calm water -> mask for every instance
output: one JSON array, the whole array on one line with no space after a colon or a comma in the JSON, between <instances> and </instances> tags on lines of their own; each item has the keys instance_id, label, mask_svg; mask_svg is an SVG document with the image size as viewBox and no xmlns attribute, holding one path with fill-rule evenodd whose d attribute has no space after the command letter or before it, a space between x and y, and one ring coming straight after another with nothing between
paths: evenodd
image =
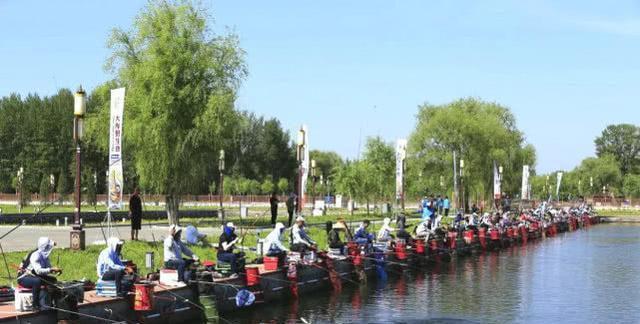
<instances>
[{"instance_id":1,"label":"calm water","mask_svg":"<svg viewBox=\"0 0 640 324\"><path fill-rule=\"evenodd\" d=\"M632 323L640 323L640 225L598 225L589 230L562 234L555 238L499 252L463 258L447 264L435 265L422 271L393 276L385 284L371 283L365 287L344 287L340 294L324 291L312 296L303 296L300 301L263 306L224 317L229 321L241 323L278 322L301 323L300 317L311 323L351 323L358 322L393 323Z\"/></svg>"}]
</instances>

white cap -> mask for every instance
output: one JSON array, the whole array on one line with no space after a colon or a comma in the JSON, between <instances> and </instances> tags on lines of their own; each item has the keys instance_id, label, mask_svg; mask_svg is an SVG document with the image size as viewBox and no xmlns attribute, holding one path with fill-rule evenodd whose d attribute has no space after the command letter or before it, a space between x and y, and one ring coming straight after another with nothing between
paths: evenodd
<instances>
[{"instance_id":1,"label":"white cap","mask_svg":"<svg viewBox=\"0 0 640 324\"><path fill-rule=\"evenodd\" d=\"M182 229L179 225L173 224L169 226L169 232L177 233L181 231L182 231Z\"/></svg>"},{"instance_id":2,"label":"white cap","mask_svg":"<svg viewBox=\"0 0 640 324\"><path fill-rule=\"evenodd\" d=\"M302 216L298 216L295 221L298 222L305 222L305 220Z\"/></svg>"},{"instance_id":3,"label":"white cap","mask_svg":"<svg viewBox=\"0 0 640 324\"><path fill-rule=\"evenodd\" d=\"M234 228L234 229L236 228L234 224L232 222L228 222L226 225L226 227Z\"/></svg>"}]
</instances>

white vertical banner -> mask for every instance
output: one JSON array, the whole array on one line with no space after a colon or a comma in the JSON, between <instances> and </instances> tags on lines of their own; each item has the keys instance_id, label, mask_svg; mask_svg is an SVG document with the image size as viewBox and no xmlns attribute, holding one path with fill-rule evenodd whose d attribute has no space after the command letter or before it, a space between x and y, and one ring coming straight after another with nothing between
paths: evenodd
<instances>
[{"instance_id":1,"label":"white vertical banner","mask_svg":"<svg viewBox=\"0 0 640 324\"><path fill-rule=\"evenodd\" d=\"M524 200L530 200L529 183L530 172L529 165L523 165L522 180L521 199Z\"/></svg>"},{"instance_id":2,"label":"white vertical banner","mask_svg":"<svg viewBox=\"0 0 640 324\"><path fill-rule=\"evenodd\" d=\"M558 198L559 201L559 192L563 175L563 172L558 172L557 175L556 193L556 197Z\"/></svg>"},{"instance_id":3,"label":"white vertical banner","mask_svg":"<svg viewBox=\"0 0 640 324\"><path fill-rule=\"evenodd\" d=\"M493 191L494 195L494 199L501 199L501 184L499 171L496 163L494 160L493 164L493 168L494 178L493 176L494 182L494 189Z\"/></svg>"},{"instance_id":4,"label":"white vertical banner","mask_svg":"<svg viewBox=\"0 0 640 324\"><path fill-rule=\"evenodd\" d=\"M111 89L110 120L109 162L108 181L108 207L111 209L121 209L123 204L123 190L124 186L123 177L122 152L123 120L123 114L125 94L125 88Z\"/></svg>"},{"instance_id":5,"label":"white vertical banner","mask_svg":"<svg viewBox=\"0 0 640 324\"><path fill-rule=\"evenodd\" d=\"M399 200L403 198L404 192L404 162L406 158L407 140L405 139L398 139L396 145L396 199Z\"/></svg>"},{"instance_id":6,"label":"white vertical banner","mask_svg":"<svg viewBox=\"0 0 640 324\"><path fill-rule=\"evenodd\" d=\"M304 133L304 143L301 166L302 170L301 183L301 195L300 200L301 204L301 208L304 208L305 203L307 198L306 191L308 179L310 168L309 169L310 163L309 150L308 129L307 125L302 125L301 128Z\"/></svg>"}]
</instances>

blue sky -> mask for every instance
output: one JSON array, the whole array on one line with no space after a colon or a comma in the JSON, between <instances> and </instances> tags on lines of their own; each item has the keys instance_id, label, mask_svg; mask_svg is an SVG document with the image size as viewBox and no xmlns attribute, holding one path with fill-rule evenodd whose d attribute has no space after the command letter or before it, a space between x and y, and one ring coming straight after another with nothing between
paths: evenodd
<instances>
[{"instance_id":1,"label":"blue sky","mask_svg":"<svg viewBox=\"0 0 640 324\"><path fill-rule=\"evenodd\" d=\"M538 152L538 172L572 168L584 158L594 154L593 140L607 124L625 122L640 124L638 101L640 86L640 2L633 1L337 1L256 1L221 0L202 2L213 10L214 30L223 33L229 29L239 35L250 73L241 90L238 108L281 119L285 128L294 131L302 123L309 124L311 148L336 151L346 157L355 157L367 136L379 135L390 141L408 136L414 127L417 105L426 102L438 104L469 96L498 102L511 108L529 143L534 144ZM0 96L11 92L51 94L61 87L75 88L80 82L89 89L111 77L102 67L109 54L105 44L112 27L128 27L145 1L0 1Z\"/></svg>"}]
</instances>

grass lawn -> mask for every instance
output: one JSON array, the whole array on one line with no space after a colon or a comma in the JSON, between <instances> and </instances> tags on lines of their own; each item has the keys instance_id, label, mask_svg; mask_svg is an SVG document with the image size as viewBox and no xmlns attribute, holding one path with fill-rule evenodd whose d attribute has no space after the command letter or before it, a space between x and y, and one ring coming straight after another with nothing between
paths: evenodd
<instances>
[{"instance_id":1,"label":"grass lawn","mask_svg":"<svg viewBox=\"0 0 640 324\"><path fill-rule=\"evenodd\" d=\"M91 245L84 251L74 251L56 248L49 256L53 266L62 267L63 273L58 279L65 281L86 278L95 282L97 280L96 269L97 257L104 246ZM124 246L122 254L124 259L129 259L138 265L140 274L145 274L149 271L144 268L146 252L153 251L155 255L155 269L159 269L162 265L163 257L163 249L162 238L157 238L159 242L137 242L127 241ZM0 285L15 285L15 273L17 267L28 251L17 252L5 253L6 260L9 268L8 272L4 260L0 260ZM327 237L324 226L314 226L309 228L310 236L317 242L320 249L327 249ZM255 248L258 239L265 238L271 230L260 230L258 231L250 231L244 236L244 240L241 245L250 248ZM216 249L209 247L193 246L192 250L202 260L216 260ZM381 220L381 216L362 217L367 215L357 214L352 216L346 215L341 216L348 222L352 222L350 227L354 232L358 225L357 221L364 219ZM339 215L326 215L328 216L307 217L307 223L321 224L329 220L335 221ZM247 219L243 223L237 222L239 236L244 235L240 227L246 228L255 220ZM408 219L407 228L411 229L418 223L419 219ZM256 258L255 251L245 250L249 262ZM380 228L381 224L372 224L369 231L375 233ZM288 231L283 236L283 242L288 246ZM264 218L264 225L268 225L270 219ZM190 223L186 218L180 221L184 224ZM217 238L209 238L212 243L217 242ZM278 221L285 221L284 217L280 217ZM10 273L13 279L8 278Z\"/></svg>"},{"instance_id":2,"label":"grass lawn","mask_svg":"<svg viewBox=\"0 0 640 324\"><path fill-rule=\"evenodd\" d=\"M640 210L636 209L604 209L600 210L600 208L597 212L599 216L614 217L640 217Z\"/></svg>"}]
</instances>

